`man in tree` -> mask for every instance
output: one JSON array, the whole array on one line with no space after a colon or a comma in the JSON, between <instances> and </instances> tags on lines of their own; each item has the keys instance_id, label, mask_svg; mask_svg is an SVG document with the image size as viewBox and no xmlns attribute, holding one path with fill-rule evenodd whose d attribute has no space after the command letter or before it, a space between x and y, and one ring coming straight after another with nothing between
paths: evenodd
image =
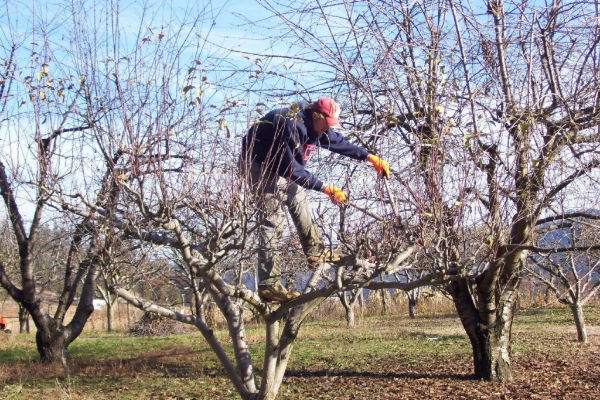
<instances>
[{"instance_id":1,"label":"man in tree","mask_svg":"<svg viewBox=\"0 0 600 400\"><path fill-rule=\"evenodd\" d=\"M333 128L339 125L340 106L331 98L321 98L313 103L299 102L288 108L276 109L269 112L252 126L243 140L242 151L242 162L259 210L258 293L264 300L276 302L285 302L299 296L299 292L287 290L281 283L281 272L279 243L283 232L284 213L280 204L285 203L297 230L303 250L311 267L316 267L319 263L340 261L340 255L324 245L319 232L312 220L304 188L324 192L335 205L347 202L347 196L341 189L332 184L326 185L304 167L319 146L357 160L367 160L371 162L381 177L390 178L389 163L361 147L349 142Z\"/></svg>"}]
</instances>

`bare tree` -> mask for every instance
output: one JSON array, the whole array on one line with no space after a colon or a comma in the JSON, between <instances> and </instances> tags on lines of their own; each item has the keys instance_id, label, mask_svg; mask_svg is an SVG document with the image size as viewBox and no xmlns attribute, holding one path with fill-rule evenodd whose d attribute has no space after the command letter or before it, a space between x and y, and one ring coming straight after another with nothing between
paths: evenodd
<instances>
[{"instance_id":1,"label":"bare tree","mask_svg":"<svg viewBox=\"0 0 600 400\"><path fill-rule=\"evenodd\" d=\"M598 10L593 3L553 1L546 4L490 1L484 6L449 1L391 2L341 2L318 1L315 7L292 5L288 8L267 0L260 2L283 22L283 32L278 41L295 34L296 46L303 46L303 59L328 64L331 72L318 83L347 100L356 137L393 161L396 173L387 202L392 207L392 198L419 229L416 235L436 268L451 274L447 287L472 345L475 375L480 378L501 381L512 380L511 355L511 329L518 291L536 222L557 202L582 203L597 189L598 107L598 24ZM572 189L586 186L586 191Z\"/></svg>"},{"instance_id":2,"label":"bare tree","mask_svg":"<svg viewBox=\"0 0 600 400\"><path fill-rule=\"evenodd\" d=\"M486 267L476 282L477 303L472 303L470 294L457 286L453 294L463 305L472 304L478 312L477 324L493 328L486 332L475 326L471 326L473 347L479 347L481 356L492 352L490 377L500 380L510 379L512 375L510 364L510 330L525 259L532 241L533 228L545 211L564 196L575 204L581 202L581 193L569 191L569 187L587 181L586 176L596 174L599 160L592 154L598 145L598 97L589 95L597 85L597 76L592 72L597 66L597 38L579 36L580 32L597 31L598 27L587 26L589 17L597 18L598 10L585 3L563 4L557 1L538 9L518 8L518 20L506 12L503 2L489 2L488 11L494 22L494 33L481 39L482 50L485 43L493 43L491 70L499 73L493 85L498 96L491 109L509 139L505 146L501 139L486 138L482 127L477 120L477 113L472 113L474 149L487 159L481 166L488 176L488 187L484 203L490 212L490 258ZM579 71L574 83L564 75L571 70ZM473 321L462 313L463 324L469 326Z\"/></svg>"},{"instance_id":3,"label":"bare tree","mask_svg":"<svg viewBox=\"0 0 600 400\"><path fill-rule=\"evenodd\" d=\"M563 220L557 219L549 226L542 226L542 232L538 235L537 246L528 259L528 272L555 294L559 302L568 306L572 312L577 331L578 341L587 343L587 334L583 306L594 297L600 288L600 258L598 252L598 226L594 222L598 219L594 214L574 213L561 216Z\"/></svg>"},{"instance_id":4,"label":"bare tree","mask_svg":"<svg viewBox=\"0 0 600 400\"><path fill-rule=\"evenodd\" d=\"M0 282L15 301L21 305L32 317L37 329L36 342L42 361L51 363L59 362L66 366L66 351L68 346L81 332L85 323L93 310L92 303L98 264L99 266L102 247L98 248L93 234L87 253L78 259L86 238L91 234L86 231L87 221L83 221L75 227L64 269L64 283L54 315L50 316L41 299L34 274L36 265L33 261L36 250L35 244L41 225L42 211L48 200L42 188L45 184L38 182L41 200L35 206L34 218L27 231L25 227L12 185L8 178L4 164L0 161L0 184L7 212L11 220L12 233L19 247L18 267L20 287L15 284L6 271L4 263L0 261ZM73 303L77 293L79 297L74 316L68 324L64 324L66 312ZM44 177L44 170L39 174Z\"/></svg>"},{"instance_id":5,"label":"bare tree","mask_svg":"<svg viewBox=\"0 0 600 400\"><path fill-rule=\"evenodd\" d=\"M405 293L407 298L408 304L408 314L410 318L416 318L416 308L423 296L424 292L427 289L424 287L418 287ZM427 272L423 270L414 271L414 270L407 269L403 271L401 275L400 273L395 274L395 278L400 282L405 281L417 280L424 276Z\"/></svg>"},{"instance_id":6,"label":"bare tree","mask_svg":"<svg viewBox=\"0 0 600 400\"><path fill-rule=\"evenodd\" d=\"M148 45L176 47L169 35L150 43L143 41L144 33L132 52L137 55L130 60L152 59L169 60L168 65L179 65L177 70L160 70L159 91L164 95L156 99L156 88L118 85L106 80L85 79L86 93L102 92L107 114L96 120L91 129L101 139L95 142L99 149L96 154L113 154L106 149L119 149L122 157L117 160L106 158L120 188L118 205L112 209L92 203L83 194L60 190L51 198L65 209L83 218L94 216L96 220L121 231L132 240L170 248L176 252L196 300L196 313L185 314L157 300L147 299L114 283L112 290L133 305L197 327L215 352L242 399L274 399L279 392L294 342L305 319L320 302L339 291L363 286L378 289L386 287L414 287L437 280L441 277L435 270L420 281L402 284L374 279L399 269L415 249L410 246L392 255L387 254L375 243L371 243L382 259L377 263L371 263L356 257L359 233L343 240L353 250L345 260L334 268L325 264L312 273L302 288L304 294L295 300L277 307L262 300L243 277L245 265L254 253L252 233L256 230L256 211L238 173L237 163L239 147L229 129L221 129L225 111L207 106L204 97L190 98L188 86L174 79L181 75L183 83L194 78L196 61L205 64L201 53L184 63L179 52L148 51ZM260 383L255 374L242 314L248 307L265 322L266 341ZM202 290L209 292L227 322L229 339L233 343L234 357L230 357L202 316ZM109 72L127 80L134 75L139 82L147 82L146 74L157 75L157 69L145 69L141 64L123 62ZM90 75L104 73L101 64L90 69ZM95 106L91 96L87 96L90 110ZM111 58L120 60L121 54L117 53ZM235 112L231 105L227 112Z\"/></svg>"},{"instance_id":7,"label":"bare tree","mask_svg":"<svg viewBox=\"0 0 600 400\"><path fill-rule=\"evenodd\" d=\"M11 296L29 311L37 328L38 349L44 361L65 363L67 346L78 336L93 309L92 302L101 266L109 273L127 240L142 245L167 247L178 253L196 300L196 313L186 315L172 309L172 304L158 304L129 291L113 276L108 279L110 289L134 305L197 326L218 356L241 397L272 399L277 397L297 333L308 314L322 301L337 292L365 287L379 289L395 287L410 288L440 280L441 273L435 270L418 282L401 284L376 278L396 272L414 251L414 246L392 240L385 248L375 243L363 243L360 232L344 236L346 224L326 230L332 239L338 234L349 255L337 266L322 265L304 281L302 297L278 307L263 301L243 278L243 267L254 254L252 234L256 227L256 212L237 172L238 144L225 120L242 110L241 105L213 89L230 90L229 81L212 81L209 69L217 69L222 58L206 45L205 17L210 31L214 16L201 8L186 14L185 24L176 16L158 23L151 19L151 5L142 6L138 32L132 33L120 26L119 2L98 3L95 13L81 12L89 3L70 3L72 12L40 19L32 37L24 35L8 20L6 36L14 40L6 49L1 96L3 131L10 132L1 139L12 152L3 153L0 162L0 185L11 232L19 249L18 273L12 277L0 263L0 281ZM70 237L58 307L52 316L42 307L32 261L36 240L45 222L58 215L67 215ZM260 384L256 378L245 332L243 310L250 308L265 321L266 342ZM235 358L231 358L202 317L203 289L211 295L227 322ZM403 229L403 222L375 218L368 229L385 232L390 238ZM375 264L358 258L362 246L371 246L379 258ZM58 45L53 36L55 23L61 23L61 33L71 45L67 47ZM73 319L65 324L66 311L79 299ZM323 216L337 215L340 209L324 205ZM25 56L12 57L19 48L26 52ZM360 218L371 221L374 214L367 212ZM368 196L365 201L374 203L378 200ZM23 43L34 43L32 48L23 47ZM29 196L31 203L19 201Z\"/></svg>"},{"instance_id":8,"label":"bare tree","mask_svg":"<svg viewBox=\"0 0 600 400\"><path fill-rule=\"evenodd\" d=\"M129 289L135 287L141 282L148 282L161 278L168 274L171 270L169 266L170 261L159 254L152 252L144 247L126 240L123 240L115 244L107 258L109 264L101 266L99 273L99 281L97 287L97 294L106 302L107 324L107 331L111 332L114 328L114 314L118 299L110 289L115 286Z\"/></svg>"},{"instance_id":9,"label":"bare tree","mask_svg":"<svg viewBox=\"0 0 600 400\"><path fill-rule=\"evenodd\" d=\"M241 277L241 269L226 268L242 261L247 255L243 250L254 227L253 212L240 188L235 168L216 165L206 175L196 180L190 188L181 185L177 190L162 193L169 195L155 199L150 191L143 191L135 184L136 177L120 183L124 187L121 208L134 204L128 211L111 219L110 223L122 229L127 236L153 244L170 247L179 253L191 280L197 307L203 303L201 289L206 288L227 321L230 339L234 347L235 360L230 358L205 321L199 308L192 314L184 314L156 301L144 299L132 292L116 286L112 288L117 294L136 306L182 322L193 324L200 330L218 356L228 375L243 398L275 398L281 385L294 341L305 318L320 302L343 289L363 286L371 287L370 281L390 270L398 268L411 253L411 249L384 264L377 265L352 258L348 260L349 270L342 263L336 268L327 268L325 264L313 274L300 297L276 308L260 299ZM252 308L265 322L267 344L264 355L262 377L259 384L255 374L244 327L243 312L246 307ZM181 169L159 168L152 170L159 182L177 183L179 173L184 175L200 167L208 167L210 160L203 159L199 165L191 162ZM86 211L73 204L63 203L64 207L85 217ZM231 191L224 196L222 191L210 191L217 181L221 183L219 187ZM428 284L439 276L432 274L422 280ZM193 154L193 148L183 147L178 149L189 155ZM422 284L422 282L400 285L396 282L389 285L403 287ZM132 160L131 164L148 162L145 155L142 160ZM107 212L98 207L96 213L103 216ZM373 288L380 288L385 282L378 281ZM177 154L177 145L170 148ZM148 175L137 178L150 179ZM321 279L326 272L328 279ZM228 189L227 182L232 182Z\"/></svg>"},{"instance_id":10,"label":"bare tree","mask_svg":"<svg viewBox=\"0 0 600 400\"><path fill-rule=\"evenodd\" d=\"M37 14L31 30L22 31L17 23L23 15L14 3L9 3L3 18L2 34L6 38L1 49L4 60L0 92L2 141L3 151L0 160L0 189L11 236L19 250L12 273L7 270L6 260L0 260L0 282L14 300L28 312L36 326L36 342L42 361L66 363L67 349L70 343L78 337L93 309L92 301L95 291L98 268L106 259L116 239L115 231L105 225L94 223L94 216L66 218L58 226L69 238L48 240L48 232L56 234L60 230L53 228L62 210L53 209L52 198L63 185L72 186L79 178L89 183L85 188L92 203L105 208L119 196L112 170L101 163L94 166L109 173L83 177L83 169L89 170L91 163L78 171L72 167L85 157L82 145L94 119L81 119L81 106L85 104L81 76L71 70L63 49L53 41L56 25L64 22L60 15ZM50 289L58 295L58 304L52 312L45 305L40 292L43 288ZM112 164L119 159L119 151L114 151L107 157ZM73 305L76 310L67 324L67 312Z\"/></svg>"},{"instance_id":11,"label":"bare tree","mask_svg":"<svg viewBox=\"0 0 600 400\"><path fill-rule=\"evenodd\" d=\"M355 289L338 292L337 294L345 311L347 323L348 328L355 328L355 309L357 304L363 297L363 289L364 288L360 287Z\"/></svg>"}]
</instances>

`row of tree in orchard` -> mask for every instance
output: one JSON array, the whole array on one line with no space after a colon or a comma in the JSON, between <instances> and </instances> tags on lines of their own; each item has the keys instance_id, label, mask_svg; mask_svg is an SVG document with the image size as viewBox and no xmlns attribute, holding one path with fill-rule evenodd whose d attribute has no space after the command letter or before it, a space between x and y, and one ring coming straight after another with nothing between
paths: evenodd
<instances>
[{"instance_id":1,"label":"row of tree in orchard","mask_svg":"<svg viewBox=\"0 0 600 400\"><path fill-rule=\"evenodd\" d=\"M68 345L78 337L93 310L92 301L98 289L140 308L195 326L212 347L241 399L273 399L278 395L295 339L307 316L327 298L344 292L347 305L360 290L438 288L450 296L470 342L475 377L500 382L512 379L511 330L521 282L530 268L569 304L586 302L597 291L600 116L600 11L594 1L523 2L498 0L473 4L451 0L295 2L289 6L269 0L255 2L270 18L229 29L259 31L265 22L271 24L260 42L268 50L241 50L232 39L217 46L210 35L220 16L210 2L190 2L186 10L138 8L135 30L115 1L64 3L68 13L20 9L11 0L1 12L0 119L0 187L4 206L3 239L7 241L0 254L0 282L5 291L28 312L37 329L36 342L43 362L66 362ZM267 108L325 96L336 98L342 107L341 124L346 137L389 161L393 172L387 182L366 174L362 164L318 153L310 169L327 181L336 181L350 197L342 207L316 197L313 212L323 235L347 255L340 263L308 270L292 233L284 250L287 284L303 293L292 301L276 305L261 300L253 286L256 255L257 212L237 167L242 135ZM135 290L135 282L163 277L166 286L186 287L196 309L186 314L150 291ZM264 325L266 341L258 379L245 330L244 311L257 315ZM203 306L209 296L226 319L232 355L207 324ZM58 305L51 316L40 297L43 289L58 293ZM21 21L31 11L29 29ZM557 284L569 284L568 295Z\"/></svg>"}]
</instances>

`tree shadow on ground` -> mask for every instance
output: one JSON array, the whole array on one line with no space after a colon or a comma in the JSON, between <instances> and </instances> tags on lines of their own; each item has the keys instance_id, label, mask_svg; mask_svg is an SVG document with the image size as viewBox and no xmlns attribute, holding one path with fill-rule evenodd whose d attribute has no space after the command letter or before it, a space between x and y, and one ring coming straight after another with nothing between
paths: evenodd
<instances>
[{"instance_id":1,"label":"tree shadow on ground","mask_svg":"<svg viewBox=\"0 0 600 400\"><path fill-rule=\"evenodd\" d=\"M462 381L476 380L475 376L471 374L441 373L412 373L408 372L402 373L381 373L366 371L342 370L320 370L316 371L306 370L287 370L285 376L288 377L299 377L303 378L320 377L355 377L360 378L383 379L448 379Z\"/></svg>"},{"instance_id":2,"label":"tree shadow on ground","mask_svg":"<svg viewBox=\"0 0 600 400\"><path fill-rule=\"evenodd\" d=\"M170 376L180 378L194 378L199 374L210 377L227 376L223 370L217 362L206 363L206 355L212 354L210 349L189 351L185 350L179 350L166 352L153 352L131 357L118 358L96 359L69 357L67 370L59 365L40 363L37 357L26 360L11 361L3 366L7 367L0 371L0 385L25 380L50 379L61 379L76 376L99 376L115 378L133 378L145 374L153 376Z\"/></svg>"}]
</instances>

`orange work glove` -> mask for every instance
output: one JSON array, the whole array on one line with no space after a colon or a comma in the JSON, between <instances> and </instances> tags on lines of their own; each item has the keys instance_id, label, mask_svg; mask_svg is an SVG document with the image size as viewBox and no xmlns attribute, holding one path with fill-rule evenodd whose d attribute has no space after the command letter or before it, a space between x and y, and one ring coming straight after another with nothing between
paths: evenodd
<instances>
[{"instance_id":1,"label":"orange work glove","mask_svg":"<svg viewBox=\"0 0 600 400\"><path fill-rule=\"evenodd\" d=\"M390 178L390 167L388 162L377 156L373 154L369 154L371 155L368 155L367 160L372 163L378 174L378 175L388 179Z\"/></svg>"},{"instance_id":2,"label":"orange work glove","mask_svg":"<svg viewBox=\"0 0 600 400\"><path fill-rule=\"evenodd\" d=\"M345 193L339 188L333 185L329 185L324 188L324 193L328 195L331 201L335 204L341 204L346 202L347 201L347 197Z\"/></svg>"}]
</instances>

